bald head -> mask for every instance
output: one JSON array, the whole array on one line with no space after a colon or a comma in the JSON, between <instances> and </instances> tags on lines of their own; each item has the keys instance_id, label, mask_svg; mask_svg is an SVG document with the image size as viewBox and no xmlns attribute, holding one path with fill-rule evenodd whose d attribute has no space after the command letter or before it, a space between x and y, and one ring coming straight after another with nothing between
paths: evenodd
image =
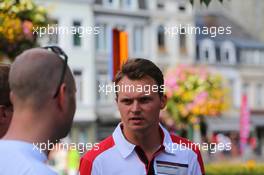
<instances>
[{"instance_id":1,"label":"bald head","mask_svg":"<svg viewBox=\"0 0 264 175\"><path fill-rule=\"evenodd\" d=\"M31 103L34 108L37 109L41 108L47 101L47 100L52 98L55 93L58 86L62 74L63 64L63 60L59 56L52 52L45 49L39 48L33 48L25 51L17 57L11 67L9 77L10 88L13 94L17 97L18 101L23 102L27 102ZM72 94L75 89L74 81L73 76L68 66L67 65L64 81L67 86L67 91Z\"/></svg>"},{"instance_id":2,"label":"bald head","mask_svg":"<svg viewBox=\"0 0 264 175\"><path fill-rule=\"evenodd\" d=\"M10 105L11 103L9 99L9 96L10 90L8 82L8 78L10 67L9 65L5 64L0 64L0 105Z\"/></svg>"}]
</instances>

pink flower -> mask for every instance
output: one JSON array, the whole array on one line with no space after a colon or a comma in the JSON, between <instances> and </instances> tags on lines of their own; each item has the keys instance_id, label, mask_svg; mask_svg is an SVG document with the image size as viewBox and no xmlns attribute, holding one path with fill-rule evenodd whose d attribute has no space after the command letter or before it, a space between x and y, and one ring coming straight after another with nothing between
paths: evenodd
<instances>
[{"instance_id":1,"label":"pink flower","mask_svg":"<svg viewBox=\"0 0 264 175\"><path fill-rule=\"evenodd\" d=\"M166 90L166 94L168 98L171 98L173 96L173 92L170 90Z\"/></svg>"},{"instance_id":2,"label":"pink flower","mask_svg":"<svg viewBox=\"0 0 264 175\"><path fill-rule=\"evenodd\" d=\"M186 107L188 111L191 111L195 105L194 103L190 103L186 105L188 106Z\"/></svg>"},{"instance_id":3,"label":"pink flower","mask_svg":"<svg viewBox=\"0 0 264 175\"><path fill-rule=\"evenodd\" d=\"M196 104L203 104L206 100L208 96L208 93L206 92L202 92L200 93L196 96L195 100L194 100Z\"/></svg>"},{"instance_id":4,"label":"pink flower","mask_svg":"<svg viewBox=\"0 0 264 175\"><path fill-rule=\"evenodd\" d=\"M167 77L169 78L165 79L165 86L166 86L170 89L177 90L178 88L177 82L175 78L173 77Z\"/></svg>"},{"instance_id":5,"label":"pink flower","mask_svg":"<svg viewBox=\"0 0 264 175\"><path fill-rule=\"evenodd\" d=\"M199 71L199 76L202 80L206 80L207 79L209 74L206 68L205 67L203 68L201 67Z\"/></svg>"},{"instance_id":6,"label":"pink flower","mask_svg":"<svg viewBox=\"0 0 264 175\"><path fill-rule=\"evenodd\" d=\"M22 25L23 31L24 35L25 33L26 38L31 39L32 39L33 35L33 34L32 30L33 26L32 22L28 21L24 21Z\"/></svg>"}]
</instances>

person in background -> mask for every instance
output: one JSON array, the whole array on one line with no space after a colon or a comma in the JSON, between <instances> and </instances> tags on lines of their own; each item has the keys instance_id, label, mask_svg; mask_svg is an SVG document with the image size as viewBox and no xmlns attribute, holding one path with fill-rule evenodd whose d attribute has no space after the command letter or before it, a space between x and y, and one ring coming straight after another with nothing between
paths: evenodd
<instances>
[{"instance_id":1,"label":"person in background","mask_svg":"<svg viewBox=\"0 0 264 175\"><path fill-rule=\"evenodd\" d=\"M2 138L5 134L7 131L11 121L13 112L13 107L9 98L10 89L9 86L8 82L8 78L10 67L10 65L4 64L0 64L0 138Z\"/></svg>"}]
</instances>

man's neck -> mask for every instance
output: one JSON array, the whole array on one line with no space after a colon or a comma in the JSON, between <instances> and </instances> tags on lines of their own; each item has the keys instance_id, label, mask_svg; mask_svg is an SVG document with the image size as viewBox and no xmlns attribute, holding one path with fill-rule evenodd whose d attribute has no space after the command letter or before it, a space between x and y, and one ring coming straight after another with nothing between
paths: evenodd
<instances>
[{"instance_id":1,"label":"man's neck","mask_svg":"<svg viewBox=\"0 0 264 175\"><path fill-rule=\"evenodd\" d=\"M157 127L148 129L143 131L139 131L137 132L126 130L128 128L125 128L122 130L125 137L128 141L138 146L142 149L143 149L146 154L151 155L155 153L158 149L162 143L162 138L159 127L158 125Z\"/></svg>"},{"instance_id":2,"label":"man's neck","mask_svg":"<svg viewBox=\"0 0 264 175\"><path fill-rule=\"evenodd\" d=\"M48 131L47 123L43 122L44 121L39 122L35 122L32 118L29 113L22 113L19 115L15 113L14 114L12 120L12 121L6 134L3 138L3 139L8 140L18 140L25 141L31 143L43 143L47 141L50 137L49 138L51 130L50 128ZM38 116L40 118L44 118L42 116Z\"/></svg>"}]
</instances>

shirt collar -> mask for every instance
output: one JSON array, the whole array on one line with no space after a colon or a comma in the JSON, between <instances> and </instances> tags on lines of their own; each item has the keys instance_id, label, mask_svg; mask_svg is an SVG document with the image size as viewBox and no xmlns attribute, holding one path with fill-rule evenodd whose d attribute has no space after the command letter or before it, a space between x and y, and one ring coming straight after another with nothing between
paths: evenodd
<instances>
[{"instance_id":1,"label":"shirt collar","mask_svg":"<svg viewBox=\"0 0 264 175\"><path fill-rule=\"evenodd\" d=\"M113 133L113 137L115 144L117 148L121 154L123 158L125 158L129 156L133 151L136 146L128 141L126 139L123 134L121 127L121 123L120 122L116 128ZM165 147L164 151L167 153L171 154L175 154L175 151L173 151L173 143L170 135L168 131L160 124L159 123L160 127L160 131L162 132L163 142L163 146Z\"/></svg>"},{"instance_id":2,"label":"shirt collar","mask_svg":"<svg viewBox=\"0 0 264 175\"><path fill-rule=\"evenodd\" d=\"M160 124L159 123L160 127L161 131L162 129L163 139L163 145L165 148L165 152L171 154L176 154L176 152L174 148L174 144L175 144L172 140L170 133Z\"/></svg>"},{"instance_id":3,"label":"shirt collar","mask_svg":"<svg viewBox=\"0 0 264 175\"><path fill-rule=\"evenodd\" d=\"M125 158L129 156L133 151L136 145L133 144L126 140L126 139L123 134L121 127L121 123L120 122L113 133L113 137L115 144L117 147L123 158Z\"/></svg>"}]
</instances>

